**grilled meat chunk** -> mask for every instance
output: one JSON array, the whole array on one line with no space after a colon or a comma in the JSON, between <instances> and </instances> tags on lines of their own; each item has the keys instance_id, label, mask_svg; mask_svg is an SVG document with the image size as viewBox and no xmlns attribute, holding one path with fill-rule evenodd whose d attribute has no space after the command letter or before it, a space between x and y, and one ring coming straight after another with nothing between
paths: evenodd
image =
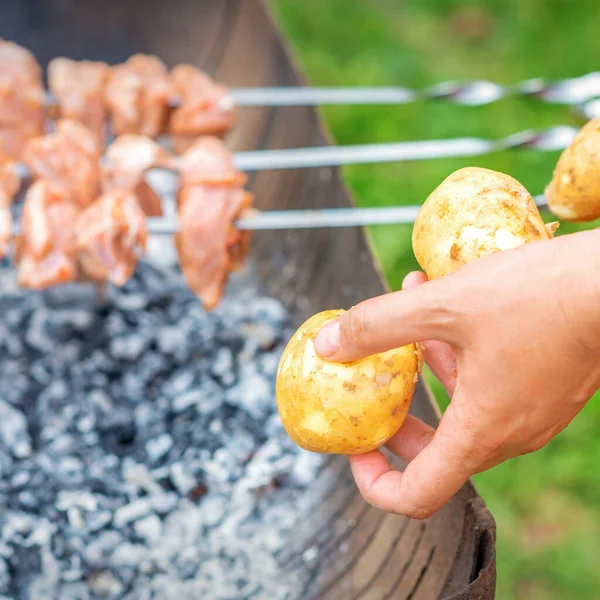
<instances>
[{"instance_id":1,"label":"grilled meat chunk","mask_svg":"<svg viewBox=\"0 0 600 600\"><path fill-rule=\"evenodd\" d=\"M35 178L50 181L62 189L66 196L81 208L88 206L99 194L101 148L95 135L88 129L77 121L62 119L57 122L56 131L49 135L33 139L27 143L23 155L23 160L31 170Z\"/></svg>"},{"instance_id":2,"label":"grilled meat chunk","mask_svg":"<svg viewBox=\"0 0 600 600\"><path fill-rule=\"evenodd\" d=\"M169 131L174 137L174 147L177 152L183 152L198 136L209 135L224 136L235 124L236 114L234 102L227 87L215 82L206 74L192 65L179 65L171 71L171 81L173 92L179 99L180 105L173 110L169 122Z\"/></svg>"},{"instance_id":3,"label":"grilled meat chunk","mask_svg":"<svg viewBox=\"0 0 600 600\"><path fill-rule=\"evenodd\" d=\"M25 143L33 137L41 135L44 130L44 105L45 95L41 69L34 57L28 50L11 42L0 39L0 153L19 161Z\"/></svg>"},{"instance_id":4,"label":"grilled meat chunk","mask_svg":"<svg viewBox=\"0 0 600 600\"><path fill-rule=\"evenodd\" d=\"M48 181L37 181L27 191L23 209L22 222L23 232L19 242L18 260L19 266L19 284L24 287L40 289L77 280L78 269L73 231L78 210L67 196L64 189Z\"/></svg>"},{"instance_id":5,"label":"grilled meat chunk","mask_svg":"<svg viewBox=\"0 0 600 600\"><path fill-rule=\"evenodd\" d=\"M60 57L52 60L48 67L48 76L49 88L58 101L59 111L62 118L71 119L82 123L96 135L100 144L104 145L107 113L104 100L104 88L109 75L109 68L107 64L102 62L80 61Z\"/></svg>"},{"instance_id":6,"label":"grilled meat chunk","mask_svg":"<svg viewBox=\"0 0 600 600\"><path fill-rule=\"evenodd\" d=\"M153 166L165 165L168 161L169 157L166 151L148 137L137 135L122 135L108 148L105 157L105 163L102 169L102 185L104 193L118 189L133 191L142 209L147 216L162 216L161 198L146 181L144 177L146 171Z\"/></svg>"},{"instance_id":7,"label":"grilled meat chunk","mask_svg":"<svg viewBox=\"0 0 600 600\"><path fill-rule=\"evenodd\" d=\"M195 185L179 190L179 215L180 231L174 238L179 257L180 267L189 287L201 300L207 309L212 309L221 299L229 273L239 268L246 257L250 240L250 232L237 230L233 226L234 221L247 209L251 207L253 200L252 195L238 187L206 185Z\"/></svg>"},{"instance_id":8,"label":"grilled meat chunk","mask_svg":"<svg viewBox=\"0 0 600 600\"><path fill-rule=\"evenodd\" d=\"M171 94L171 86L166 66L157 57L141 54L135 54L124 63L112 68L105 91L105 100L108 107L113 128L115 135L130 134L137 134L155 137L159 134L166 120L167 104Z\"/></svg>"},{"instance_id":9,"label":"grilled meat chunk","mask_svg":"<svg viewBox=\"0 0 600 600\"><path fill-rule=\"evenodd\" d=\"M146 250L147 234L146 218L133 192L119 189L103 195L79 214L75 226L75 240L80 264L86 276L95 281L108 281L118 286L124 285L134 273L139 252Z\"/></svg>"}]
</instances>

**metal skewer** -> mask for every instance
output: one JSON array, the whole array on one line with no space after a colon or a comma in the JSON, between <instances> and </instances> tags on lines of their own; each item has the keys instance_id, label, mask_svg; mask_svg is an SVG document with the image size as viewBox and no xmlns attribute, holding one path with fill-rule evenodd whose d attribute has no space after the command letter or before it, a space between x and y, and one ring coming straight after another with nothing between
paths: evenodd
<instances>
[{"instance_id":1,"label":"metal skewer","mask_svg":"<svg viewBox=\"0 0 600 600\"><path fill-rule=\"evenodd\" d=\"M368 208L341 208L294 210L279 210L262 212L254 211L250 214L244 215L233 224L237 229L250 231L271 230L288 230L316 228L332 228L362 226L409 224L414 223L421 206L403 206ZM172 235L178 231L177 217L157 217L148 219L149 233L155 235ZM539 195L534 197L537 206L542 208L548 204L544 195Z\"/></svg>"},{"instance_id":2,"label":"metal skewer","mask_svg":"<svg viewBox=\"0 0 600 600\"><path fill-rule=\"evenodd\" d=\"M287 230L322 228L333 228L363 226L410 224L414 222L421 206L417 205L407 206L379 207L375 208L361 208L357 207L321 209L261 211L252 210L245 213L233 224L236 229L250 231ZM152 235L173 235L179 231L179 224L176 216L148 217L148 232ZM544 194L533 197L537 206L541 208L545 207L547 202ZM13 233L19 236L22 232L20 224L15 223Z\"/></svg>"},{"instance_id":3,"label":"metal skewer","mask_svg":"<svg viewBox=\"0 0 600 600\"><path fill-rule=\"evenodd\" d=\"M532 97L547 103L567 105L576 105L600 97L600 73L594 72L582 76L554 81L548 81L538 78L523 81L513 85L503 85L485 80L477 80L464 82L450 81L417 90L402 86L334 87L277 87L255 88L231 88L229 98L225 96L223 108L244 107L277 107L343 105L405 105L414 102L445 99L462 106L479 106L489 104L508 97ZM47 93L46 104L52 106L56 105L56 100L51 93ZM173 97L168 104L174 108L179 105L178 97Z\"/></svg>"},{"instance_id":4,"label":"metal skewer","mask_svg":"<svg viewBox=\"0 0 600 600\"><path fill-rule=\"evenodd\" d=\"M530 148L545 151L563 150L573 139L579 129L569 126L558 126L539 131L524 131L496 140L472 137L436 140L341 146L326 146L307 148L293 148L239 152L233 153L233 162L237 169L248 172L268 170L327 167L357 164L366 164L410 161L454 157L475 157L509 149ZM148 171L167 173L167 180L176 177L175 169L170 167L154 167ZM165 180L165 189L161 180L159 193L172 193L176 186ZM24 164L18 163L19 176L24 179L30 175L28 169Z\"/></svg>"}]
</instances>

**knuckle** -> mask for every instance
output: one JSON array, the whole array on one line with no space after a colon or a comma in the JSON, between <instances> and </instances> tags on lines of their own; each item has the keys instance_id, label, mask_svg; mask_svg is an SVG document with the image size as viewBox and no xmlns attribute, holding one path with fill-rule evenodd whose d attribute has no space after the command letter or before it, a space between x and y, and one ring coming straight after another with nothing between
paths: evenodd
<instances>
[{"instance_id":1,"label":"knuckle","mask_svg":"<svg viewBox=\"0 0 600 600\"><path fill-rule=\"evenodd\" d=\"M357 305L341 316L340 321L340 328L341 338L343 342L351 344L355 346L360 344L364 336L368 329L368 320L366 308L362 305Z\"/></svg>"},{"instance_id":2,"label":"knuckle","mask_svg":"<svg viewBox=\"0 0 600 600\"><path fill-rule=\"evenodd\" d=\"M406 506L399 510L398 513L415 520L424 520L430 518L437 510L433 507L418 506L410 505L411 506Z\"/></svg>"},{"instance_id":3,"label":"knuckle","mask_svg":"<svg viewBox=\"0 0 600 600\"><path fill-rule=\"evenodd\" d=\"M543 433L532 438L529 442L525 451L523 454L534 452L542 449L550 440L552 436L546 433Z\"/></svg>"},{"instance_id":4,"label":"knuckle","mask_svg":"<svg viewBox=\"0 0 600 600\"><path fill-rule=\"evenodd\" d=\"M416 445L419 454L423 450L430 444L433 439L435 435L436 431L432 429L432 430L425 431L420 434L416 440Z\"/></svg>"}]
</instances>

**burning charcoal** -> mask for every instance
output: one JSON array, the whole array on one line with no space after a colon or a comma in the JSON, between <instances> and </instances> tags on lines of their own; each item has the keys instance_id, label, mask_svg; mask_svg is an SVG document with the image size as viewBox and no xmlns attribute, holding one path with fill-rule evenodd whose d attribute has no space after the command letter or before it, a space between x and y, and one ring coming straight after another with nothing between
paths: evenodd
<instances>
[{"instance_id":1,"label":"burning charcoal","mask_svg":"<svg viewBox=\"0 0 600 600\"><path fill-rule=\"evenodd\" d=\"M116 598L120 597L123 591L123 586L119 579L109 571L100 571L92 574L88 579L90 588L94 594L102 598Z\"/></svg>"},{"instance_id":2,"label":"burning charcoal","mask_svg":"<svg viewBox=\"0 0 600 600\"><path fill-rule=\"evenodd\" d=\"M61 459L56 466L56 476L66 484L71 485L79 485L84 481L83 462L75 456L66 456Z\"/></svg>"},{"instance_id":3,"label":"burning charcoal","mask_svg":"<svg viewBox=\"0 0 600 600\"><path fill-rule=\"evenodd\" d=\"M224 347L219 349L215 356L211 369L211 372L218 377L222 377L233 370L234 366L233 354L230 348Z\"/></svg>"},{"instance_id":4,"label":"burning charcoal","mask_svg":"<svg viewBox=\"0 0 600 600\"><path fill-rule=\"evenodd\" d=\"M272 387L262 374L257 369L255 364L248 364L243 366L241 370L238 384L229 390L226 397L229 404L240 407L256 420L260 421L267 417L269 410L272 406L274 401Z\"/></svg>"},{"instance_id":5,"label":"burning charcoal","mask_svg":"<svg viewBox=\"0 0 600 600\"><path fill-rule=\"evenodd\" d=\"M148 546L154 546L160 542L162 533L162 522L157 515L152 514L135 522L134 526L134 530L137 536L143 540Z\"/></svg>"},{"instance_id":6,"label":"burning charcoal","mask_svg":"<svg viewBox=\"0 0 600 600\"><path fill-rule=\"evenodd\" d=\"M176 509L171 512L164 522L164 538L171 540L178 540L180 546L195 543L199 540L202 534L204 523L204 518L203 511L199 510L196 505L186 500L182 500Z\"/></svg>"},{"instance_id":7,"label":"burning charcoal","mask_svg":"<svg viewBox=\"0 0 600 600\"><path fill-rule=\"evenodd\" d=\"M155 438L148 440L145 445L146 454L151 463L156 464L170 451L173 446L173 440L170 435L165 433Z\"/></svg>"},{"instance_id":8,"label":"burning charcoal","mask_svg":"<svg viewBox=\"0 0 600 600\"><path fill-rule=\"evenodd\" d=\"M122 464L122 476L125 481L132 484L136 491L142 490L151 495L151 499L156 495L161 495L163 490L153 479L147 467L128 458L126 458Z\"/></svg>"},{"instance_id":9,"label":"burning charcoal","mask_svg":"<svg viewBox=\"0 0 600 600\"><path fill-rule=\"evenodd\" d=\"M20 470L15 473L11 479L10 484L13 489L18 489L26 485L31 479L31 475L28 471L24 470Z\"/></svg>"},{"instance_id":10,"label":"burning charcoal","mask_svg":"<svg viewBox=\"0 0 600 600\"><path fill-rule=\"evenodd\" d=\"M187 332L180 327L168 325L161 328L157 336L158 350L163 353L174 357L180 361L184 361L189 352L187 339Z\"/></svg>"},{"instance_id":11,"label":"burning charcoal","mask_svg":"<svg viewBox=\"0 0 600 600\"><path fill-rule=\"evenodd\" d=\"M115 549L110 558L110 564L114 567L137 567L144 559L147 555L147 549L141 545L129 543L123 543Z\"/></svg>"},{"instance_id":12,"label":"burning charcoal","mask_svg":"<svg viewBox=\"0 0 600 600\"><path fill-rule=\"evenodd\" d=\"M138 360L144 351L149 345L151 340L147 337L139 334L131 334L118 337L111 340L109 350L112 357L118 360L122 360L134 362L134 361Z\"/></svg>"},{"instance_id":13,"label":"burning charcoal","mask_svg":"<svg viewBox=\"0 0 600 600\"><path fill-rule=\"evenodd\" d=\"M29 346L37 350L45 352L50 352L54 349L55 342L48 332L48 325L50 318L50 312L46 309L41 307L32 313L29 324L25 332L25 340Z\"/></svg>"},{"instance_id":14,"label":"burning charcoal","mask_svg":"<svg viewBox=\"0 0 600 600\"><path fill-rule=\"evenodd\" d=\"M202 505L206 525L210 527L214 527L222 521L225 515L227 504L227 500L224 496L216 495L211 495L209 494L203 498Z\"/></svg>"},{"instance_id":15,"label":"burning charcoal","mask_svg":"<svg viewBox=\"0 0 600 600\"><path fill-rule=\"evenodd\" d=\"M280 350L274 352L264 353L258 358L257 363L258 368L262 374L268 378L274 379L276 375L281 354Z\"/></svg>"},{"instance_id":16,"label":"burning charcoal","mask_svg":"<svg viewBox=\"0 0 600 600\"><path fill-rule=\"evenodd\" d=\"M61 596L70 600L91 600L90 594L90 590L87 584L80 582L74 583L66 583L61 586Z\"/></svg>"},{"instance_id":17,"label":"burning charcoal","mask_svg":"<svg viewBox=\"0 0 600 600\"><path fill-rule=\"evenodd\" d=\"M180 370L176 372L163 384L162 389L163 393L168 396L173 397L188 391L194 383L194 373L188 369Z\"/></svg>"},{"instance_id":18,"label":"burning charcoal","mask_svg":"<svg viewBox=\"0 0 600 600\"><path fill-rule=\"evenodd\" d=\"M81 433L86 433L91 432L94 428L95 424L95 420L93 416L88 414L89 415L85 415L79 419L76 426L78 431Z\"/></svg>"},{"instance_id":19,"label":"burning charcoal","mask_svg":"<svg viewBox=\"0 0 600 600\"><path fill-rule=\"evenodd\" d=\"M18 496L18 501L21 507L25 510L31 511L35 511L39 509L40 503L39 498L32 492L27 490L23 490Z\"/></svg>"},{"instance_id":20,"label":"burning charcoal","mask_svg":"<svg viewBox=\"0 0 600 600\"><path fill-rule=\"evenodd\" d=\"M291 479L294 483L301 487L309 487L315 480L319 472L323 465L323 457L320 455L301 450L297 455L290 473Z\"/></svg>"},{"instance_id":21,"label":"burning charcoal","mask_svg":"<svg viewBox=\"0 0 600 600\"><path fill-rule=\"evenodd\" d=\"M173 409L177 412L182 412L193 405L200 414L210 414L221 406L223 399L223 395L222 388L212 380L203 381L202 387L195 389L176 397L173 402Z\"/></svg>"},{"instance_id":22,"label":"burning charcoal","mask_svg":"<svg viewBox=\"0 0 600 600\"><path fill-rule=\"evenodd\" d=\"M172 493L161 493L149 497L149 501L153 511L154 511L160 515L164 515L170 513L178 504L179 500L176 494Z\"/></svg>"},{"instance_id":23,"label":"burning charcoal","mask_svg":"<svg viewBox=\"0 0 600 600\"><path fill-rule=\"evenodd\" d=\"M7 594L9 590L10 584L10 577L8 564L2 556L0 556L0 593Z\"/></svg>"},{"instance_id":24,"label":"burning charcoal","mask_svg":"<svg viewBox=\"0 0 600 600\"><path fill-rule=\"evenodd\" d=\"M99 310L74 293L39 295L17 290L1 297L0 350L6 357L0 364L0 408L15 413L28 442L31 458L0 451L0 555L3 559L10 587L43 598L120 598L136 600L207 597L286 597L289 588L270 553L282 547L295 523L299 491L310 484L320 469L320 460L302 453L285 435L274 404L274 380L285 332L285 311L277 301L259 296L246 279L232 282L233 290L218 309L208 314L174 273L159 273L143 264L124 289L110 288L108 303ZM0 445L6 445L4 425L0 419Z\"/></svg>"},{"instance_id":25,"label":"burning charcoal","mask_svg":"<svg viewBox=\"0 0 600 600\"><path fill-rule=\"evenodd\" d=\"M119 508L115 513L113 519L113 524L115 528L120 529L125 525L138 519L145 517L151 512L152 508L149 499L145 498L140 498Z\"/></svg>"},{"instance_id":26,"label":"burning charcoal","mask_svg":"<svg viewBox=\"0 0 600 600\"><path fill-rule=\"evenodd\" d=\"M63 490L57 495L56 506L58 510L65 511L71 508L76 507L88 511L95 511L98 507L98 500L94 495L88 492L79 490Z\"/></svg>"},{"instance_id":27,"label":"burning charcoal","mask_svg":"<svg viewBox=\"0 0 600 600\"><path fill-rule=\"evenodd\" d=\"M0 398L0 449L4 452L10 453L16 458L24 458L30 455L32 451L31 439L27 429L27 422L23 413Z\"/></svg>"},{"instance_id":28,"label":"burning charcoal","mask_svg":"<svg viewBox=\"0 0 600 600\"><path fill-rule=\"evenodd\" d=\"M105 531L107 532L102 532L92 539L85 549L85 559L91 566L99 564L103 564L108 557L114 550L118 546L122 543L123 539L120 533L116 531Z\"/></svg>"},{"instance_id":29,"label":"burning charcoal","mask_svg":"<svg viewBox=\"0 0 600 600\"><path fill-rule=\"evenodd\" d=\"M120 293L116 288L112 288L111 293L111 300L117 308L124 312L137 312L142 310L147 307L149 299L147 294L141 293Z\"/></svg>"},{"instance_id":30,"label":"burning charcoal","mask_svg":"<svg viewBox=\"0 0 600 600\"><path fill-rule=\"evenodd\" d=\"M89 532L94 533L104 528L110 523L112 519L112 515L110 511L100 511L95 513L88 515L86 522L87 528Z\"/></svg>"},{"instance_id":31,"label":"burning charcoal","mask_svg":"<svg viewBox=\"0 0 600 600\"><path fill-rule=\"evenodd\" d=\"M198 482L196 478L188 473L181 462L177 462L172 465L170 469L170 478L178 492L183 496L187 495L189 492L197 486Z\"/></svg>"}]
</instances>

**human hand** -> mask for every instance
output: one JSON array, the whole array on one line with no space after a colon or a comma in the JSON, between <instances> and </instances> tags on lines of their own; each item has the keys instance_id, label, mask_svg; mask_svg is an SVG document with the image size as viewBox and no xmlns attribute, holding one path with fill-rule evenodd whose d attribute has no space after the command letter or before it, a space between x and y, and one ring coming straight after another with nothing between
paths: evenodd
<instances>
[{"instance_id":1,"label":"human hand","mask_svg":"<svg viewBox=\"0 0 600 600\"><path fill-rule=\"evenodd\" d=\"M600 230L532 243L474 261L450 276L429 282L423 273L413 273L406 277L402 291L364 301L322 329L315 341L315 349L324 359L345 362L415 342L422 342L425 360L452 398L436 431L411 415L386 446L409 463L404 472L394 471L380 450L349 458L356 482L365 500L382 509L416 518L428 518L452 497L471 475L488 469L508 459L537 450L566 427L600 386Z\"/></svg>"}]
</instances>

